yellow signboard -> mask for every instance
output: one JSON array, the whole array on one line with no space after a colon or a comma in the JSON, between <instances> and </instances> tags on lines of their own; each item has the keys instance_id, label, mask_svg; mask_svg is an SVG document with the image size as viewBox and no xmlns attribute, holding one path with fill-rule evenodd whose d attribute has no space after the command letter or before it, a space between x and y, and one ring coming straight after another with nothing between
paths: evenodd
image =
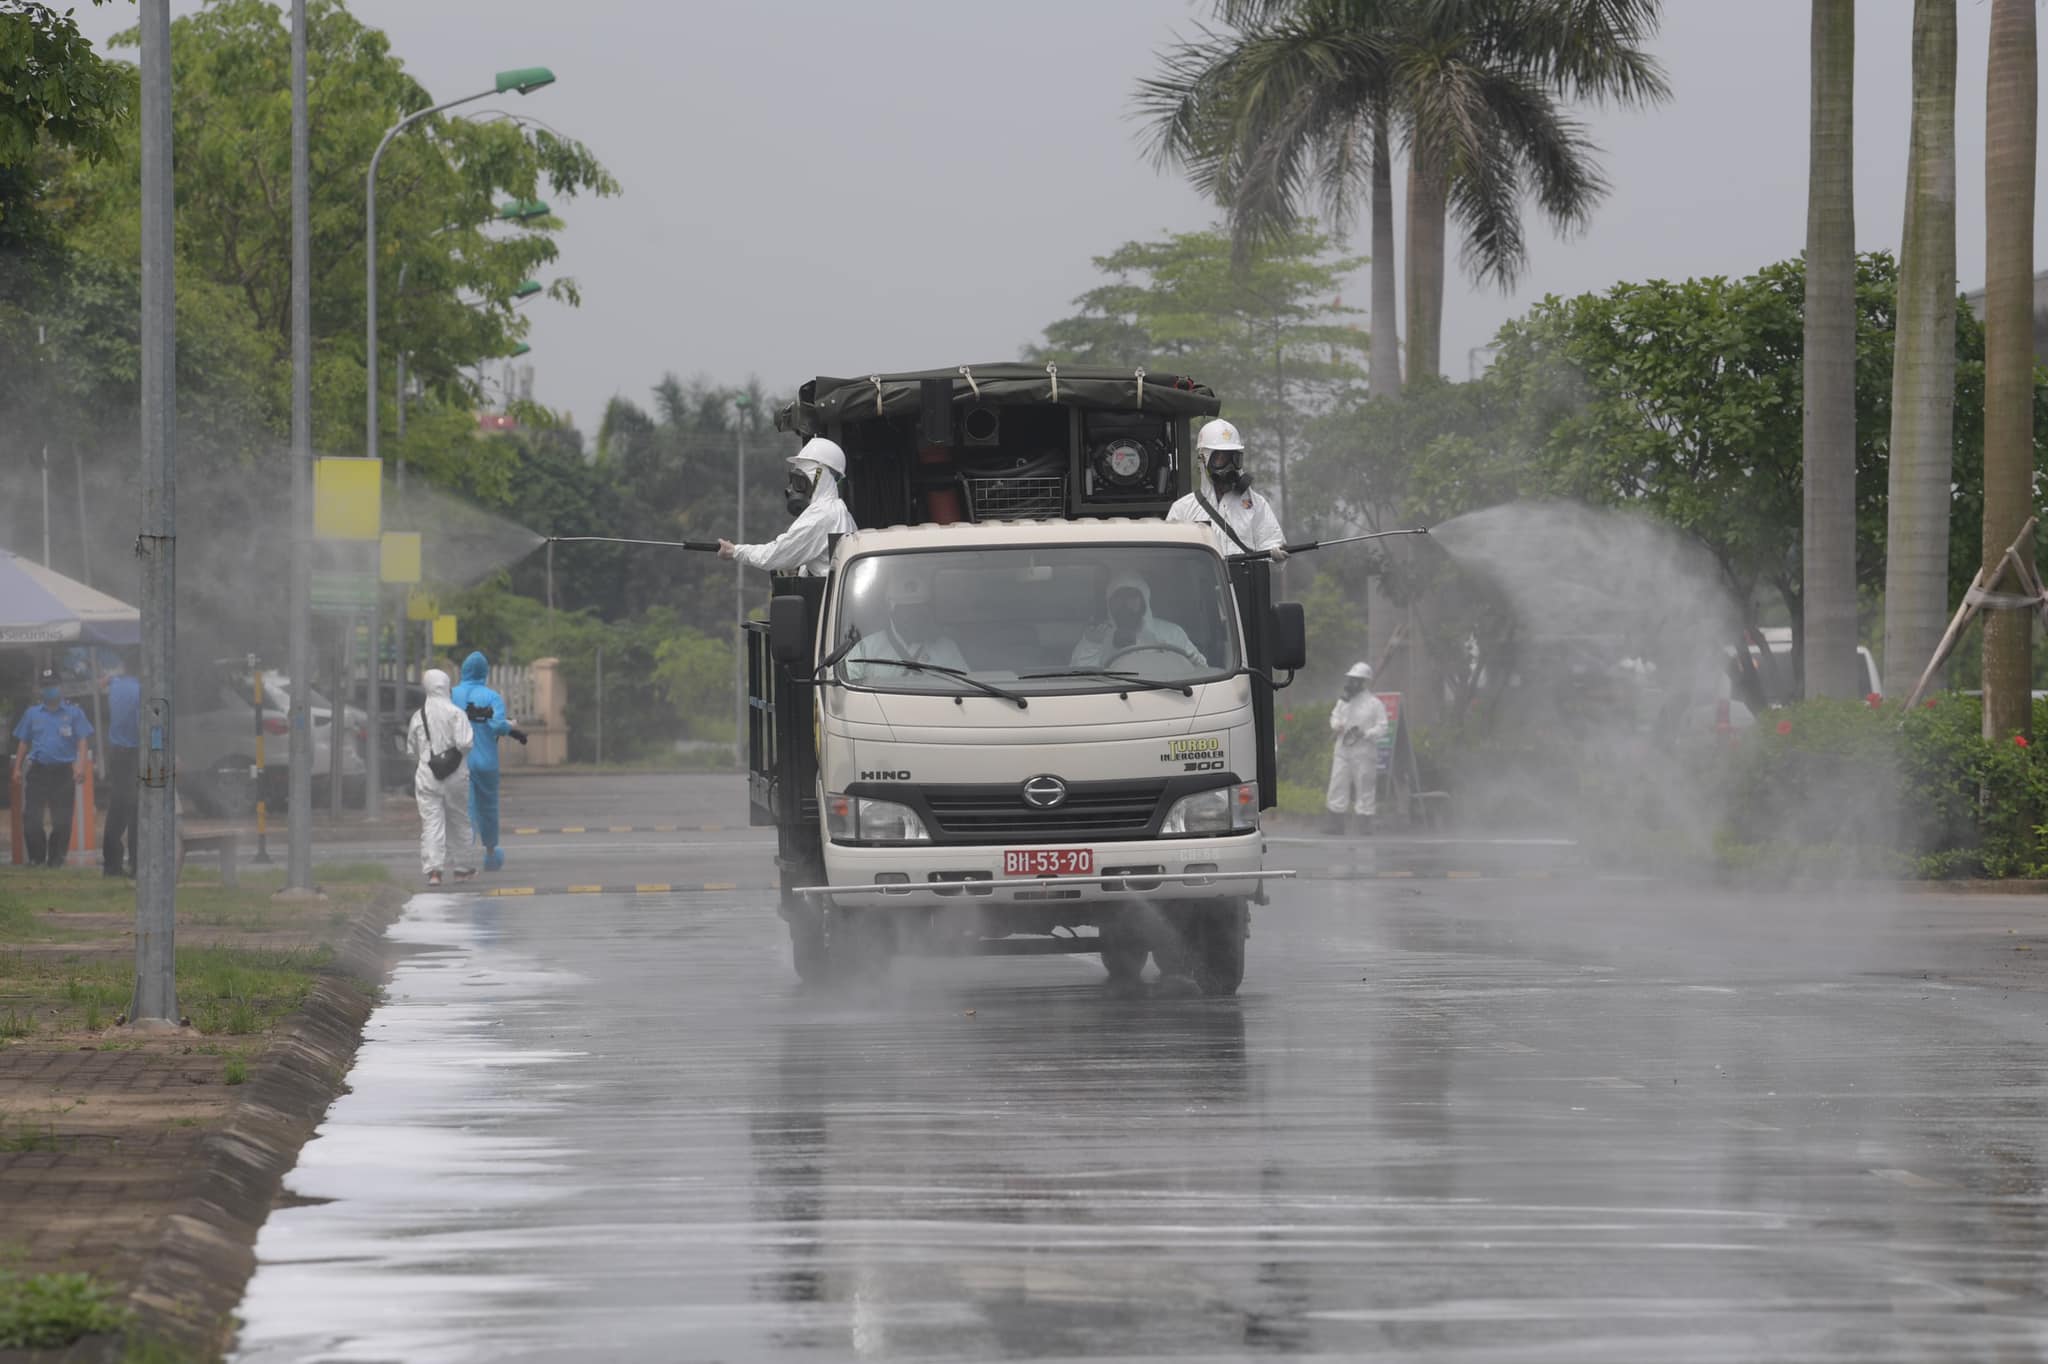
<instances>
[{"instance_id":1,"label":"yellow signboard","mask_svg":"<svg viewBox=\"0 0 2048 1364\"><path fill-rule=\"evenodd\" d=\"M406 603L406 619L415 622L432 622L438 614L438 602L434 595L422 589L414 588L408 592Z\"/></svg>"},{"instance_id":2,"label":"yellow signboard","mask_svg":"<svg viewBox=\"0 0 2048 1364\"><path fill-rule=\"evenodd\" d=\"M320 457L315 462L315 535L317 539L378 541L381 529L381 461L364 458Z\"/></svg>"},{"instance_id":3,"label":"yellow signboard","mask_svg":"<svg viewBox=\"0 0 2048 1364\"><path fill-rule=\"evenodd\" d=\"M386 531L381 538L380 572L381 582L395 584L416 584L421 581L422 549L422 538L419 532L398 532Z\"/></svg>"},{"instance_id":4,"label":"yellow signboard","mask_svg":"<svg viewBox=\"0 0 2048 1364\"><path fill-rule=\"evenodd\" d=\"M432 641L435 647L453 647L457 642L457 617L449 614L441 614L434 617Z\"/></svg>"}]
</instances>

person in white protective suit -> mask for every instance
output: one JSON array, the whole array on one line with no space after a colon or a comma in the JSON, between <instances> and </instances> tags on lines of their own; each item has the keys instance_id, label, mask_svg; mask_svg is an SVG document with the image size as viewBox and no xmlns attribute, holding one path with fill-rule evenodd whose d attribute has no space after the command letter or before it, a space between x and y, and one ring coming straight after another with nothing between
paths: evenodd
<instances>
[{"instance_id":1,"label":"person in white protective suit","mask_svg":"<svg viewBox=\"0 0 2048 1364\"><path fill-rule=\"evenodd\" d=\"M887 587L888 620L883 626L863 635L848 654L846 671L849 681L871 685L900 682L907 678L925 678L930 686L946 688L945 675L899 666L891 660L968 672L968 664L954 640L940 632L929 583L924 577L898 571Z\"/></svg>"},{"instance_id":2,"label":"person in white protective suit","mask_svg":"<svg viewBox=\"0 0 2048 1364\"><path fill-rule=\"evenodd\" d=\"M846 474L845 454L836 442L815 436L787 461L791 468L785 503L796 519L784 533L770 542L742 545L720 539L718 555L767 572L824 578L830 571L832 537L858 529L841 495L840 484Z\"/></svg>"},{"instance_id":3,"label":"person in white protective suit","mask_svg":"<svg viewBox=\"0 0 2048 1364\"><path fill-rule=\"evenodd\" d=\"M1341 696L1330 712L1330 728L1335 734L1326 802L1334 832L1341 833L1344 816L1352 812L1361 819L1361 832L1370 833L1376 808L1380 741L1389 729L1387 708L1370 689L1372 670L1368 663L1356 662L1346 673Z\"/></svg>"},{"instance_id":4,"label":"person in white protective suit","mask_svg":"<svg viewBox=\"0 0 2048 1364\"><path fill-rule=\"evenodd\" d=\"M1220 552L1226 555L1265 551L1275 563L1285 559L1284 537L1276 516L1264 496L1252 490L1250 477L1243 468L1245 446L1236 426L1219 418L1203 425L1196 439L1196 458L1207 478L1208 489L1189 492L1174 503L1166 515L1166 521L1209 525ZM1218 524L1210 509L1219 514L1229 530Z\"/></svg>"},{"instance_id":5,"label":"person in white protective suit","mask_svg":"<svg viewBox=\"0 0 2048 1364\"><path fill-rule=\"evenodd\" d=\"M1200 666L1207 666L1207 661L1180 626L1152 615L1149 583L1139 574L1124 572L1112 577L1105 595L1108 618L1087 628L1072 653L1071 666L1077 668L1123 667L1131 665L1118 661L1118 655L1142 645L1151 645L1181 653Z\"/></svg>"},{"instance_id":6,"label":"person in white protective suit","mask_svg":"<svg viewBox=\"0 0 2048 1364\"><path fill-rule=\"evenodd\" d=\"M477 873L467 859L473 844L469 812L469 777L467 757L474 744L474 732L465 711L452 702L450 679L444 671L432 668L423 675L424 705L410 720L408 745L417 758L414 786L421 823L421 863L429 886L440 885L452 853L456 863L452 873L455 880L467 880ZM457 749L464 758L447 776L437 778L431 765L432 755Z\"/></svg>"}]
</instances>

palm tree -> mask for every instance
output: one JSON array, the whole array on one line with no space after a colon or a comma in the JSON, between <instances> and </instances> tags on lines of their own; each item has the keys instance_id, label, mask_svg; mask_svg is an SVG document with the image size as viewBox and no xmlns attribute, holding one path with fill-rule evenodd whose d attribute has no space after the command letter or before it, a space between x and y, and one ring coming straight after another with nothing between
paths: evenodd
<instances>
[{"instance_id":1,"label":"palm tree","mask_svg":"<svg viewBox=\"0 0 2048 1364\"><path fill-rule=\"evenodd\" d=\"M1856 322L1852 161L1853 128L1854 0L1812 0L1809 194L1805 269L1803 423L1803 637L1800 641L1806 696L1854 697L1864 693L1856 674L1855 502L1854 497Z\"/></svg>"},{"instance_id":2,"label":"palm tree","mask_svg":"<svg viewBox=\"0 0 2048 1364\"><path fill-rule=\"evenodd\" d=\"M1988 577L2031 513L2033 460L2032 423L2032 353L2033 243L2037 101L2037 45L2034 0L1993 0L1987 80L1986 153L1986 267L1983 561ZM1995 611L1987 615L1982 643L1985 738L2029 733L2032 611ZM2033 558L2031 544L2020 547L2029 565Z\"/></svg>"},{"instance_id":3,"label":"palm tree","mask_svg":"<svg viewBox=\"0 0 2048 1364\"><path fill-rule=\"evenodd\" d=\"M1913 29L1913 98L1904 225L1900 258L1890 441L1884 647L1884 691L1890 695L1907 695L1942 638L1948 609L1948 565L1956 359L1955 95L1957 68L1957 0L1916 0Z\"/></svg>"},{"instance_id":4,"label":"palm tree","mask_svg":"<svg viewBox=\"0 0 2048 1364\"><path fill-rule=\"evenodd\" d=\"M1390 207L1392 135L1397 129L1409 155L1408 378L1439 373L1446 220L1455 213L1466 238L1464 264L1475 279L1510 288L1527 261L1520 206L1531 195L1561 229L1581 226L1604 191L1584 129L1561 106L1574 97L1650 104L1668 96L1661 72L1640 44L1657 26L1660 0L1219 0L1217 17L1232 28L1167 52L1161 73L1141 84L1138 100L1158 161L1186 166L1195 185L1227 206L1234 236L1243 249L1283 232L1315 203L1339 229L1349 222L1361 184L1373 186L1374 330L1392 318L1392 219Z\"/></svg>"}]
</instances>

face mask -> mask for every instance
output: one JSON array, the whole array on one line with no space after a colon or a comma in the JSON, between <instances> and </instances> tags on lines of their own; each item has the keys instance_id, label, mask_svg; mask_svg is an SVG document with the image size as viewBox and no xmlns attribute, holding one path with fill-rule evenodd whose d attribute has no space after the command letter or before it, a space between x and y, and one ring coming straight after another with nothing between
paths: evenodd
<instances>
[{"instance_id":1,"label":"face mask","mask_svg":"<svg viewBox=\"0 0 2048 1364\"><path fill-rule=\"evenodd\" d=\"M792 516L799 515L809 505L815 486L815 476L807 475L801 470L792 468L786 486L785 506Z\"/></svg>"},{"instance_id":2,"label":"face mask","mask_svg":"<svg viewBox=\"0 0 2048 1364\"><path fill-rule=\"evenodd\" d=\"M56 687L47 687L42 689L41 695L43 702L55 704L61 700L61 690Z\"/></svg>"},{"instance_id":3,"label":"face mask","mask_svg":"<svg viewBox=\"0 0 2048 1364\"><path fill-rule=\"evenodd\" d=\"M1111 599L1109 609L1112 622L1120 632L1128 633L1136 630L1143 622L1145 613L1143 599L1135 592L1120 592Z\"/></svg>"}]
</instances>

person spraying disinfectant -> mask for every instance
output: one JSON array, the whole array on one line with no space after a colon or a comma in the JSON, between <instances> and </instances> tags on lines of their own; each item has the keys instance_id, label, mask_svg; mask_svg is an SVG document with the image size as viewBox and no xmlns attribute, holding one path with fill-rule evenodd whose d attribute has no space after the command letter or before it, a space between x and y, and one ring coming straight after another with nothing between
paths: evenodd
<instances>
[{"instance_id":1,"label":"person spraying disinfectant","mask_svg":"<svg viewBox=\"0 0 2048 1364\"><path fill-rule=\"evenodd\" d=\"M469 754L469 812L476 839L485 849L483 868L491 872L503 868L504 860L499 843L499 768L498 739L509 735L524 745L527 736L511 724L502 695L488 685L489 663L482 651L472 651L462 663L460 682L453 688L451 698L473 724L474 744Z\"/></svg>"}]
</instances>

